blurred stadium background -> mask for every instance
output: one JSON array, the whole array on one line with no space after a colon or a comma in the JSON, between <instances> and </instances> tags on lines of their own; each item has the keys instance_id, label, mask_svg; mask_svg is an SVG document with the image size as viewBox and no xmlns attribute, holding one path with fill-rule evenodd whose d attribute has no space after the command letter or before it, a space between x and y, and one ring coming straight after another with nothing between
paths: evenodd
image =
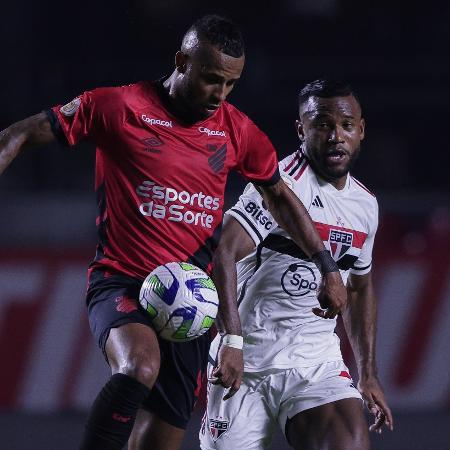
<instances>
[{"instance_id":1,"label":"blurred stadium background","mask_svg":"<svg viewBox=\"0 0 450 450\"><path fill-rule=\"evenodd\" d=\"M124 84L171 73L173 56L187 27L202 13L221 12L242 25L247 45L247 65L231 100L272 137L281 158L298 147L294 124L298 89L307 82L324 75L350 80L360 95L368 128L362 154L355 173L379 198L381 219L376 248L375 272L379 299L378 364L380 375L397 421L396 431L373 437L374 449L417 450L449 450L450 378L450 188L448 140L449 62L450 40L448 31L449 3L433 10L433 2L405 8L403 2L357 0L282 0L275 3L232 1L224 3L179 0L119 2L61 2L20 0L2 3L0 94L0 129L52 105L67 102L83 90L99 86ZM7 450L75 449L87 409L108 376L108 369L90 334L83 302L86 267L94 253L96 208L93 190L94 151L88 143L74 151L56 146L28 152L16 160L0 180L0 448ZM201 414L200 404L182 449L198 449L196 434ZM238 176L230 177L227 202L233 204L244 184ZM288 448L279 434L271 448ZM351 362L350 350L343 340L344 353Z\"/></svg>"}]
</instances>

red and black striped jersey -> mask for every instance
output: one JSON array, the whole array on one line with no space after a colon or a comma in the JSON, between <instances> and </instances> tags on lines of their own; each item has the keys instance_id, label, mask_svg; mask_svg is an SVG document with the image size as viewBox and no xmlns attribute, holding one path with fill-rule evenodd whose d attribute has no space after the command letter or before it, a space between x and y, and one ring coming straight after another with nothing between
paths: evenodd
<instances>
[{"instance_id":1,"label":"red and black striped jersey","mask_svg":"<svg viewBox=\"0 0 450 450\"><path fill-rule=\"evenodd\" d=\"M236 170L250 181L261 184L272 184L280 179L275 149L265 134L244 114L225 101L211 117L194 124L186 124L177 119L167 107L161 82L141 82L127 86L97 89L83 93L65 106L57 105L47 112L56 134L72 146L85 138L96 145L96 188L99 210L97 221L99 240L97 254L92 266L143 278L156 266L172 261L190 261L208 271L220 232L226 180L230 170Z\"/></svg>"}]
</instances>

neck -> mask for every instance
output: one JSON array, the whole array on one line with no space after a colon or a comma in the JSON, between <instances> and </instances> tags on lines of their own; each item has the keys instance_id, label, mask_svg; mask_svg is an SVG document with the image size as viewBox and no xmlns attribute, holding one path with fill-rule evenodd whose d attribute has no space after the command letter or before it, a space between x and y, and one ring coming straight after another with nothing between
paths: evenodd
<instances>
[{"instance_id":1,"label":"neck","mask_svg":"<svg viewBox=\"0 0 450 450\"><path fill-rule=\"evenodd\" d=\"M163 82L163 86L169 96L173 96L174 94L174 89L175 81L177 76L177 72L175 69L170 76Z\"/></svg>"},{"instance_id":2,"label":"neck","mask_svg":"<svg viewBox=\"0 0 450 450\"><path fill-rule=\"evenodd\" d=\"M340 190L344 189L347 180L348 172L344 175L338 178L331 178L321 171L314 161L310 159L308 159L309 163L311 166L315 174L325 181L330 184L338 190Z\"/></svg>"},{"instance_id":3,"label":"neck","mask_svg":"<svg viewBox=\"0 0 450 450\"><path fill-rule=\"evenodd\" d=\"M163 87L166 101L169 103L170 108L175 115L183 115L183 106L177 94L175 86L176 86L177 71L175 69L170 76L164 81L162 85Z\"/></svg>"},{"instance_id":4,"label":"neck","mask_svg":"<svg viewBox=\"0 0 450 450\"><path fill-rule=\"evenodd\" d=\"M197 122L203 118L197 117L196 113L191 110L189 106L185 101L183 97L179 95L176 88L177 82L178 77L182 75L175 69L170 76L164 81L162 85L165 93L165 100L166 106L170 112L183 122L187 124L192 124Z\"/></svg>"},{"instance_id":5,"label":"neck","mask_svg":"<svg viewBox=\"0 0 450 450\"><path fill-rule=\"evenodd\" d=\"M347 173L346 175L338 179L331 180L327 180L330 184L334 186L337 190L341 190L345 188L347 177Z\"/></svg>"}]
</instances>

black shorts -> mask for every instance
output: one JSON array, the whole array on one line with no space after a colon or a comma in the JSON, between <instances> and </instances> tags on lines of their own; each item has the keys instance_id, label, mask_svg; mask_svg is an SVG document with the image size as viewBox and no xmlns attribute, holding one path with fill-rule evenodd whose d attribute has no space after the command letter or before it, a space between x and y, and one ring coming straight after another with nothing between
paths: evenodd
<instances>
[{"instance_id":1,"label":"black shorts","mask_svg":"<svg viewBox=\"0 0 450 450\"><path fill-rule=\"evenodd\" d=\"M209 332L194 340L184 343L175 343L160 339L161 363L160 371L156 382L149 396L141 407L148 410L163 420L174 426L185 429L197 400L201 385L201 380L206 370L210 339ZM142 281L125 275L113 274L96 269L89 275L87 295L87 303L90 327L106 359L105 346L111 328L116 328L128 323L140 323L152 327L146 311L139 304L139 293Z\"/></svg>"}]
</instances>

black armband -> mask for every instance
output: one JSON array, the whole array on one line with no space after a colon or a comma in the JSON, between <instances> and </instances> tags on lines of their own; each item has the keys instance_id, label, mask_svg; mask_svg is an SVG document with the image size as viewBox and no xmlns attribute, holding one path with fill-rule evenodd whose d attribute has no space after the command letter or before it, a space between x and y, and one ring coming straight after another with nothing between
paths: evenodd
<instances>
[{"instance_id":1,"label":"black armband","mask_svg":"<svg viewBox=\"0 0 450 450\"><path fill-rule=\"evenodd\" d=\"M50 123L52 132L60 143L65 146L69 145L67 138L64 133L62 129L61 125L56 115L52 109L47 109L43 111L46 115Z\"/></svg>"},{"instance_id":2,"label":"black armband","mask_svg":"<svg viewBox=\"0 0 450 450\"><path fill-rule=\"evenodd\" d=\"M332 257L328 250L324 250L314 254L311 258L312 260L318 268L322 275L332 272L339 272L338 266L336 262Z\"/></svg>"}]
</instances>

